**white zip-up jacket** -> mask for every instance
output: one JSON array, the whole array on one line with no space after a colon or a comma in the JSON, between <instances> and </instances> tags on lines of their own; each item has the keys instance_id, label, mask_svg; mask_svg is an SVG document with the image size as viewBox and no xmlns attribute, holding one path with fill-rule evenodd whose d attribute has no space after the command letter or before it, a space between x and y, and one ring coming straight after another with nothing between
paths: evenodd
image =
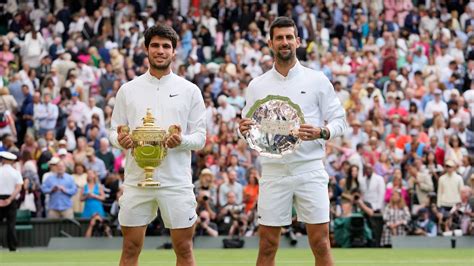
<instances>
[{"instance_id":1,"label":"white zip-up jacket","mask_svg":"<svg viewBox=\"0 0 474 266\"><path fill-rule=\"evenodd\" d=\"M337 96L331 83L321 71L317 71L304 67L297 61L296 65L291 69L286 77L282 76L274 67L269 71L251 81L246 92L246 104L243 110L242 114L246 116L249 110L256 101L264 98L269 95L277 95L289 97L295 103L299 105L304 115L305 122L316 127L326 126L330 132L330 138L342 136L347 128L345 116L345 112ZM291 154L285 155L281 158L273 158L261 157L262 169L263 175L270 176L280 176L295 175L324 168L322 160L325 155L325 141L321 139L310 141L303 141L301 145Z\"/></svg>"},{"instance_id":2,"label":"white zip-up jacket","mask_svg":"<svg viewBox=\"0 0 474 266\"><path fill-rule=\"evenodd\" d=\"M176 124L181 126L182 132L182 142L180 146L168 150L167 155L159 167L155 168L154 179L161 182L161 187L178 186L192 186L191 159L191 150L198 150L204 147L206 136L206 126L205 107L201 92L197 86L183 78L171 73L158 80L148 72L125 84L119 89L116 98L116 102L112 116L111 127L109 134L110 141L115 147L123 149L118 142L117 128L121 125L128 125L131 131L142 124L142 119L145 115L147 108L151 108L156 124L167 131L170 125ZM138 166L129 150L126 157L124 185L136 186L138 182L145 178L144 170Z\"/></svg>"}]
</instances>

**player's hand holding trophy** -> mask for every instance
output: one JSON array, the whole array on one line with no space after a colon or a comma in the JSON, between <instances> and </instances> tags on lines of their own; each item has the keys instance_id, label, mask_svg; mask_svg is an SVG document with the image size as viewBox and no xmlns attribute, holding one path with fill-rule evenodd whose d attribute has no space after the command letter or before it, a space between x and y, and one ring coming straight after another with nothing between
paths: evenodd
<instances>
[{"instance_id":1,"label":"player's hand holding trophy","mask_svg":"<svg viewBox=\"0 0 474 266\"><path fill-rule=\"evenodd\" d=\"M132 150L132 155L139 167L143 168L145 172L145 179L138 183L138 187L159 187L161 182L153 180L153 175L154 171L161 163L167 154L166 140L174 134L180 134L181 130L179 126L175 125L171 125L168 130L168 132L155 124L155 118L154 118L150 108L148 108L145 117L142 118L143 124L135 129L130 133L130 129L126 124L118 127L118 133L130 134L131 139L133 143Z\"/></svg>"}]
</instances>

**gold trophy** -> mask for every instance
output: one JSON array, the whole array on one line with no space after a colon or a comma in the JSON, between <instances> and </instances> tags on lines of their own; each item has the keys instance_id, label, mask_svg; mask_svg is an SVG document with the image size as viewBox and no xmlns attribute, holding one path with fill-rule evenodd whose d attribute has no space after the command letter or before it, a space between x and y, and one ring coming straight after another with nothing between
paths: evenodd
<instances>
[{"instance_id":1,"label":"gold trophy","mask_svg":"<svg viewBox=\"0 0 474 266\"><path fill-rule=\"evenodd\" d=\"M143 168L145 172L145 179L138 183L138 187L160 187L160 181L154 181L153 178L154 169L159 166L167 154L166 140L171 134L180 133L180 129L175 125L170 126L167 133L166 131L155 124L155 119L152 114L150 108L148 108L145 117L142 118L143 122L143 125L138 127L132 131L131 138L133 142L132 154L139 167ZM130 128L125 125L118 127L119 133L130 133Z\"/></svg>"}]
</instances>

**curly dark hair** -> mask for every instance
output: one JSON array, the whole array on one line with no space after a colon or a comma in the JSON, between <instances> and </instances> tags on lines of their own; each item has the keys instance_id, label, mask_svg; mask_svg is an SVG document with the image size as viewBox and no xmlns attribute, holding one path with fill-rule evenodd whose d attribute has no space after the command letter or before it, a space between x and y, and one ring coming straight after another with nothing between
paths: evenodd
<instances>
[{"instance_id":1,"label":"curly dark hair","mask_svg":"<svg viewBox=\"0 0 474 266\"><path fill-rule=\"evenodd\" d=\"M177 43L179 37L175 30L171 27L167 25L162 24L158 24L147 29L144 34L145 40L145 47L148 49L152 38L156 36L157 36L168 39L172 42L172 45L173 49L176 49Z\"/></svg>"}]
</instances>

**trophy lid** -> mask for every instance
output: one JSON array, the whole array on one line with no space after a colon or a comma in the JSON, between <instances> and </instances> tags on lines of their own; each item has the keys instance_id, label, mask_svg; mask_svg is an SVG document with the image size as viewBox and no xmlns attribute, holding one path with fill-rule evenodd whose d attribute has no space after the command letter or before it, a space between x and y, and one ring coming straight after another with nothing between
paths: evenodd
<instances>
[{"instance_id":1,"label":"trophy lid","mask_svg":"<svg viewBox=\"0 0 474 266\"><path fill-rule=\"evenodd\" d=\"M155 132L166 133L166 130L160 127L155 124L155 119L152 113L151 108L147 108L147 110L146 115L142 118L143 124L142 126L138 126L137 128L133 130L134 134L136 132L140 132L144 131L149 132Z\"/></svg>"}]
</instances>

